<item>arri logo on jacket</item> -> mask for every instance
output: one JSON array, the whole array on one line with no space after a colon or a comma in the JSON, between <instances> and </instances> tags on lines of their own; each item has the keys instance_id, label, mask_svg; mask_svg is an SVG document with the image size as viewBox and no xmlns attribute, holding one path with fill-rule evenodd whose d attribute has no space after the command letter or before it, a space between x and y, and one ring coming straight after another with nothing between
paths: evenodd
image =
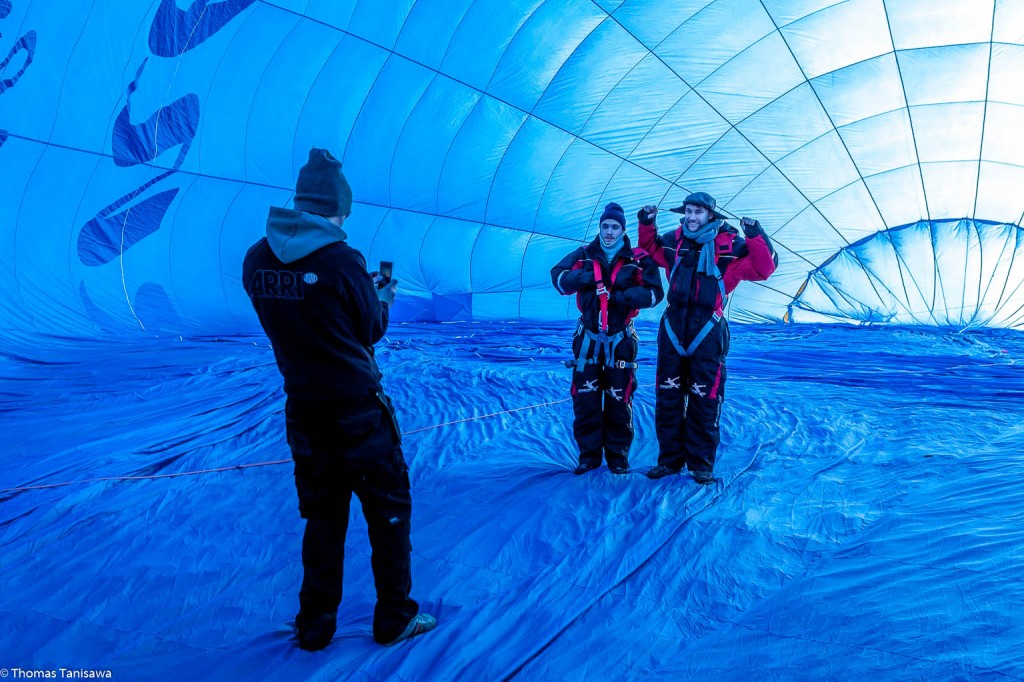
<instances>
[{"instance_id":1,"label":"arri logo on jacket","mask_svg":"<svg viewBox=\"0 0 1024 682\"><path fill-rule=\"evenodd\" d=\"M283 270L265 270L258 270L254 273L251 285L251 297L256 298L272 298L279 299L300 300L304 299L304 289L303 282L310 284L315 283L317 279L315 273L302 273ZM312 282L307 281L312 276Z\"/></svg>"}]
</instances>

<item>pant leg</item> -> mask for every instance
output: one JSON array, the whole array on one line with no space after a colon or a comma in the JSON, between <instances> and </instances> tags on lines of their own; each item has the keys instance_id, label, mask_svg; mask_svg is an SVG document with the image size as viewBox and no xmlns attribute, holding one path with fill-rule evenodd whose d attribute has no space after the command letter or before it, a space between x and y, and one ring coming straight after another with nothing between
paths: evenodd
<instances>
[{"instance_id":1,"label":"pant leg","mask_svg":"<svg viewBox=\"0 0 1024 682\"><path fill-rule=\"evenodd\" d=\"M373 625L374 637L379 643L394 640L418 612L418 604L410 598L412 584L411 571L411 513L412 505L408 473L401 446L399 431L389 404L378 431L349 459L355 476L354 490L360 499L367 524L372 553L371 562L377 596Z\"/></svg>"},{"instance_id":2,"label":"pant leg","mask_svg":"<svg viewBox=\"0 0 1024 682\"><path fill-rule=\"evenodd\" d=\"M689 387L689 406L685 421L684 440L687 468L693 471L713 471L720 442L720 417L725 395L727 338L728 333L723 320L715 331L708 336L694 354L691 364L691 381Z\"/></svg>"},{"instance_id":3,"label":"pant leg","mask_svg":"<svg viewBox=\"0 0 1024 682\"><path fill-rule=\"evenodd\" d=\"M605 367L604 372L604 384L605 388L603 413L605 435L604 444L605 458L610 466L615 465L628 466L628 455L634 436L632 405L633 396L637 386L635 368L625 368ZM632 363L636 362L638 351L638 339L634 333L625 336L616 347L614 359Z\"/></svg>"},{"instance_id":4,"label":"pant leg","mask_svg":"<svg viewBox=\"0 0 1024 682\"><path fill-rule=\"evenodd\" d=\"M596 364L586 364L581 372L574 371L570 391L572 397L574 416L573 431L579 450L579 464L601 465L605 432L605 428L602 409L601 367ZM578 358L583 340L583 335L578 333L573 342L574 357Z\"/></svg>"},{"instance_id":5,"label":"pant leg","mask_svg":"<svg viewBox=\"0 0 1024 682\"><path fill-rule=\"evenodd\" d=\"M686 389L689 380L690 364L689 359L680 355L670 341L663 326L668 322L664 320L659 327L655 415L656 432L659 443L659 453L658 464L674 469L682 469L686 463L686 447L683 436L683 428L687 412L687 398Z\"/></svg>"},{"instance_id":6,"label":"pant leg","mask_svg":"<svg viewBox=\"0 0 1024 682\"><path fill-rule=\"evenodd\" d=\"M306 525L302 543L303 580L299 595L300 609L297 620L314 620L323 614L336 613L342 598L344 546L348 523L347 513L343 519L324 516L312 516L306 519Z\"/></svg>"},{"instance_id":7,"label":"pant leg","mask_svg":"<svg viewBox=\"0 0 1024 682\"><path fill-rule=\"evenodd\" d=\"M418 605L407 597L411 588L410 566L409 519L411 508L408 479L400 448L399 433L392 417L389 404L373 400L358 408L339 413L313 415L290 411L288 415L288 438L294 460L300 515L308 521L303 543L304 580L300 595L300 617L312 619L324 613L336 611L341 599L345 535L352 491L360 496L368 523L374 555L372 562L378 591L378 609L382 600L385 604L384 613L401 621L402 627L418 612ZM375 520L386 517L389 528L375 532ZM391 508L376 499L391 500ZM387 616L381 621L390 625Z\"/></svg>"},{"instance_id":8,"label":"pant leg","mask_svg":"<svg viewBox=\"0 0 1024 682\"><path fill-rule=\"evenodd\" d=\"M293 455L295 483L299 499L300 514L306 521L302 544L303 579L299 595L300 608L297 620L313 620L322 615L337 612L342 596L344 545L348 525L351 494L339 459L330 452L315 447L320 441L320 427L314 423L298 424L289 419L288 438Z\"/></svg>"}]
</instances>

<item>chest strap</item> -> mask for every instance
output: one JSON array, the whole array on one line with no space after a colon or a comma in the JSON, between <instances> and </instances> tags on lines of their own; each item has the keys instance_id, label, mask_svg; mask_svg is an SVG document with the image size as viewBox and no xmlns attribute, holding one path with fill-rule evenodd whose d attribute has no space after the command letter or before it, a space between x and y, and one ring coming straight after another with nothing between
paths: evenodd
<instances>
[{"instance_id":1,"label":"chest strap","mask_svg":"<svg viewBox=\"0 0 1024 682\"><path fill-rule=\"evenodd\" d=\"M601 333L606 334L608 327L608 311L610 294L609 290L603 281L603 273L599 263L595 257L592 262L600 310L600 319L599 321ZM622 259L616 259L610 277L612 285L621 269L623 263Z\"/></svg>"},{"instance_id":2,"label":"chest strap","mask_svg":"<svg viewBox=\"0 0 1024 682\"><path fill-rule=\"evenodd\" d=\"M667 319L667 314L663 315L662 319L668 339L678 353L684 357L691 357L716 324L724 317L724 310L727 300L722 274L715 263L715 274L720 290L722 305L720 309L715 310L712 316L701 329L688 346L684 348Z\"/></svg>"}]
</instances>

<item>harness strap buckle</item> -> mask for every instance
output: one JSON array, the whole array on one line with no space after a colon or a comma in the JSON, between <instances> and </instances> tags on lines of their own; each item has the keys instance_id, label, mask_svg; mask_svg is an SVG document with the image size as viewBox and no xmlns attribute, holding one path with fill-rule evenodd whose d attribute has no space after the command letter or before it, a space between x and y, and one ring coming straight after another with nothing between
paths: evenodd
<instances>
[{"instance_id":1,"label":"harness strap buckle","mask_svg":"<svg viewBox=\"0 0 1024 682\"><path fill-rule=\"evenodd\" d=\"M603 331L593 332L579 325L584 336L579 353L574 361L565 363L567 367L575 367L576 372L582 372L586 365L601 365L606 367L623 369L637 366L638 364L614 359L614 355L619 343L629 334L635 333L632 324L622 331L610 335ZM604 358L603 363L599 358L602 354Z\"/></svg>"}]
</instances>

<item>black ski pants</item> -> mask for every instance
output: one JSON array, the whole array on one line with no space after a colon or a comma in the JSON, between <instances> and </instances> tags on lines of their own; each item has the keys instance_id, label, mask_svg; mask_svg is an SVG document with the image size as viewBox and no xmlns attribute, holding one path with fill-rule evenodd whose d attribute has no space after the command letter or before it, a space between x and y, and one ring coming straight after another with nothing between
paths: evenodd
<instances>
[{"instance_id":1,"label":"black ski pants","mask_svg":"<svg viewBox=\"0 0 1024 682\"><path fill-rule=\"evenodd\" d=\"M729 334L726 319L719 320L690 356L681 355L669 337L664 325L670 321L663 319L659 329L655 419L656 431L659 443L659 464L675 469L687 468L691 471L713 472L720 439L720 419L727 375L725 362L729 344ZM677 340L688 345L699 333L706 321L706 316L687 323L682 321L672 322Z\"/></svg>"},{"instance_id":2,"label":"black ski pants","mask_svg":"<svg viewBox=\"0 0 1024 682\"><path fill-rule=\"evenodd\" d=\"M628 468L628 453L634 437L632 418L632 401L636 386L635 368L606 367L603 349L594 347L588 355L592 358L597 354L597 363L584 365L582 372L574 371L571 386L574 414L573 430L579 449L579 463L600 466L603 456L609 466L618 465ZM638 339L631 326L614 350L614 360L636 363L638 348ZM584 333L581 329L573 338L573 355L578 358L584 342Z\"/></svg>"},{"instance_id":3,"label":"black ski pants","mask_svg":"<svg viewBox=\"0 0 1024 682\"><path fill-rule=\"evenodd\" d=\"M395 639L418 612L418 604L411 599L411 550L410 533L411 499L408 471L401 448L400 433L389 398L380 393L355 406L340 410L331 406L298 406L291 400L286 408L288 440L293 457L300 514L307 521L302 545L303 581L299 596L300 608L298 619L312 620L322 615L336 613L342 598L344 551L352 493L358 495L367 523L372 554L371 561L377 596L373 624L374 638L381 643Z\"/></svg>"}]
</instances>

